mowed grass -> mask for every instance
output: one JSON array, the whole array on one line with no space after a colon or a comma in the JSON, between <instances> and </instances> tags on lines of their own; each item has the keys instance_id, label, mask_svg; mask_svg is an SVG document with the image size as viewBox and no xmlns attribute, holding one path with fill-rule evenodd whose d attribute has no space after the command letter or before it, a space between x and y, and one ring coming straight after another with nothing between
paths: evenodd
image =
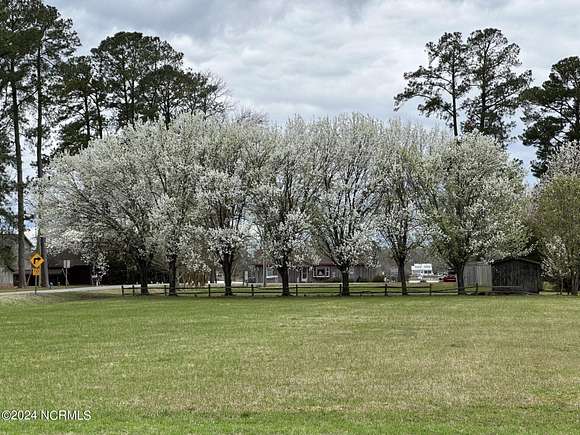
<instances>
[{"instance_id":1,"label":"mowed grass","mask_svg":"<svg viewBox=\"0 0 580 435\"><path fill-rule=\"evenodd\" d=\"M553 296L506 297L438 297L265 298L121 297L109 294L57 294L53 295L0 297L0 409L91 410L91 421L54 421L0 422L0 432L23 433L251 433L580 433L580 298Z\"/></svg>"}]
</instances>

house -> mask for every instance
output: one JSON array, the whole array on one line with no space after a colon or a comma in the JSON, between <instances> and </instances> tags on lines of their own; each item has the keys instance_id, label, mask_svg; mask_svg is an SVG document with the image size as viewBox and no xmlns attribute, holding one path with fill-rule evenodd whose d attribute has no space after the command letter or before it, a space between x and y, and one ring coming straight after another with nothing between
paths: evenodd
<instances>
[{"instance_id":1,"label":"house","mask_svg":"<svg viewBox=\"0 0 580 435\"><path fill-rule=\"evenodd\" d=\"M0 286L11 287L18 284L18 238L16 234L0 234ZM32 266L29 261L29 259L33 251L33 243L25 236L25 270L27 282L30 278Z\"/></svg>"},{"instance_id":2,"label":"house","mask_svg":"<svg viewBox=\"0 0 580 435\"><path fill-rule=\"evenodd\" d=\"M65 285L67 280L69 285L91 285L91 266L83 260L80 255L74 254L68 251L64 251L63 253L48 255L47 263L48 263L49 280L51 285L55 286ZM65 262L68 262L68 268L65 273Z\"/></svg>"},{"instance_id":3,"label":"house","mask_svg":"<svg viewBox=\"0 0 580 435\"><path fill-rule=\"evenodd\" d=\"M492 290L495 292L512 293L526 292L533 293L539 293L542 289L543 284L542 277L541 263L530 259L515 257L513 258L507 258L493 262L491 265L492 277Z\"/></svg>"},{"instance_id":4,"label":"house","mask_svg":"<svg viewBox=\"0 0 580 435\"><path fill-rule=\"evenodd\" d=\"M340 282L341 278L341 273L333 262L327 259L323 259L315 265L306 266L300 266L289 270L289 282L294 283ZM377 269L368 267L364 265L357 265L352 267L349 274L351 282L359 282L372 281L379 273ZM266 264L266 277L267 283L281 283L281 279L275 267ZM259 283L263 283L263 264L254 264L254 270L255 282Z\"/></svg>"}]
</instances>

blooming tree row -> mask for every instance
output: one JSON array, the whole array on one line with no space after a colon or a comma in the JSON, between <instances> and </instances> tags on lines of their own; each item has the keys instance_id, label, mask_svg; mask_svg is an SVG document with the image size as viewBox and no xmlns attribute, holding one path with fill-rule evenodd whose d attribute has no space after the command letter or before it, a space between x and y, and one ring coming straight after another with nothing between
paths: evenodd
<instances>
[{"instance_id":1,"label":"blooming tree row","mask_svg":"<svg viewBox=\"0 0 580 435\"><path fill-rule=\"evenodd\" d=\"M253 116L214 120L187 114L168 125L164 122L137 125L95 141L76 156L63 155L53 160L48 175L39 185L43 224L55 249L68 249L83 253L120 253L140 271L142 293L147 293L148 272L154 259L163 258L169 272L171 294L175 293L179 268L202 270L219 264L224 274L226 294L231 294L232 271L242 249L256 233L260 235L262 250L281 275L284 295L289 295L289 269L314 262L320 254L330 259L341 272L343 294L349 295L348 279L351 268L359 264L373 264L377 245L386 245L399 266L401 280L405 282L404 265L410 250L424 243L430 244L447 263L458 271L460 292L464 287L462 273L465 263L474 256L488 259L522 250L527 238L522 216L524 192L523 172L502 147L489 138L475 133L458 139L398 122L385 123L357 113L307 122L299 117L289 120L283 128L274 127Z\"/></svg>"}]
</instances>

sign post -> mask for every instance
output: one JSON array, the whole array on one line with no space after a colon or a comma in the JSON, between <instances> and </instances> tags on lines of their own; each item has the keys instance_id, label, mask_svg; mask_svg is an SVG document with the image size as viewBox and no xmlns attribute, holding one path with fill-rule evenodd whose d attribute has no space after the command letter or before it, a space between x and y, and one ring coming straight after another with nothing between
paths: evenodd
<instances>
[{"instance_id":1,"label":"sign post","mask_svg":"<svg viewBox=\"0 0 580 435\"><path fill-rule=\"evenodd\" d=\"M41 270L40 268L33 268L32 271L32 275L34 276L35 286L35 296L37 293L38 281L40 276Z\"/></svg>"},{"instance_id":2,"label":"sign post","mask_svg":"<svg viewBox=\"0 0 580 435\"><path fill-rule=\"evenodd\" d=\"M36 252L31 256L30 261L33 267L32 274L35 278L35 296L37 293L38 282L40 275L41 267L45 260L44 259L38 252Z\"/></svg>"}]
</instances>

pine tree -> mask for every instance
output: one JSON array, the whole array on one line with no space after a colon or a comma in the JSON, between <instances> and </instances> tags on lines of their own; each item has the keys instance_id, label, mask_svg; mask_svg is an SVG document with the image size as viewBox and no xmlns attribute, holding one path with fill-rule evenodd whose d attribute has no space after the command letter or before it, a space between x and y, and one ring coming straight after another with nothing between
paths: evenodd
<instances>
[{"instance_id":1,"label":"pine tree","mask_svg":"<svg viewBox=\"0 0 580 435\"><path fill-rule=\"evenodd\" d=\"M466 118L463 128L464 132L471 132L476 130L493 137L500 143L505 145L510 138L510 132L516 124L509 119L521 104L520 95L530 84L532 76L529 70L519 74L513 71L521 65L519 58L520 49L517 44L509 43L508 39L497 29L488 28L472 32L467 41L469 65L472 86L476 94L465 101L462 108L466 111Z\"/></svg>"},{"instance_id":2,"label":"pine tree","mask_svg":"<svg viewBox=\"0 0 580 435\"><path fill-rule=\"evenodd\" d=\"M537 160L532 163L532 170L536 176L541 176L546 172L549 162L564 144L571 143L580 148L580 57L575 56L563 59L553 65L549 78L540 86L533 87L522 94L525 107L523 120L528 125L522 136L523 144L536 147Z\"/></svg>"},{"instance_id":3,"label":"pine tree","mask_svg":"<svg viewBox=\"0 0 580 435\"><path fill-rule=\"evenodd\" d=\"M23 177L21 136L23 131L23 122L25 110L32 101L33 91L28 80L32 68L36 42L39 37L39 32L35 25L34 11L39 7L40 2L35 0L4 0L0 5L0 61L2 65L0 69L0 82L4 83L7 87L10 108L9 113L12 140L14 144L16 173L17 211L17 220L16 225L18 241L18 277L19 287L24 287L26 281L25 272L26 257L25 238L25 220L24 191L25 185Z\"/></svg>"},{"instance_id":4,"label":"pine tree","mask_svg":"<svg viewBox=\"0 0 580 435\"><path fill-rule=\"evenodd\" d=\"M32 85L35 91L36 127L28 133L36 143L36 162L38 179L43 176L43 140L50 134L50 129L46 127L46 119L51 117L51 112L56 109L58 103L55 97L55 89L59 79L58 74L59 67L74 51L79 42L76 33L72 28L72 20L62 18L56 8L38 2L33 5L32 13L33 25L36 30L36 37L34 42L33 71L31 75ZM46 242L40 228L37 247L45 260L42 266L41 282L43 287L48 287L49 283Z\"/></svg>"}]
</instances>

